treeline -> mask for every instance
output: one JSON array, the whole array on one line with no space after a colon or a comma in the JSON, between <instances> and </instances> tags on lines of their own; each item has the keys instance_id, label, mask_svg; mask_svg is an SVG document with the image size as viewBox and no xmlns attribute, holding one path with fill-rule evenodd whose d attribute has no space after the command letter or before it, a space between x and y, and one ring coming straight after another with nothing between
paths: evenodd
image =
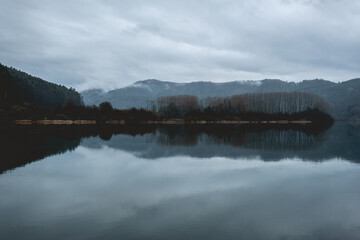
<instances>
[{"instance_id":1,"label":"treeline","mask_svg":"<svg viewBox=\"0 0 360 240\"><path fill-rule=\"evenodd\" d=\"M222 98L215 97L203 99L200 104L204 108L210 108L212 109L230 111L239 113L244 112L259 112L267 114L288 113L290 114L304 111L310 109L315 109L327 113L329 110L329 106L323 99L316 95L302 92L294 92L288 93L281 92L277 93L257 93L238 95Z\"/></svg>"},{"instance_id":2,"label":"treeline","mask_svg":"<svg viewBox=\"0 0 360 240\"><path fill-rule=\"evenodd\" d=\"M184 118L189 112L199 110L200 108L199 101L197 97L196 96L188 95L181 95L179 96L171 96L161 97L156 100L155 108L156 108L158 113L161 117L168 118Z\"/></svg>"},{"instance_id":3,"label":"treeline","mask_svg":"<svg viewBox=\"0 0 360 240\"><path fill-rule=\"evenodd\" d=\"M294 92L292 93L258 93L238 95L229 97L210 97L199 100L196 96L186 95L166 97L157 98L155 106L160 117L167 119L170 118L180 118L186 121L197 121L201 120L210 121L233 120L254 121L289 120L295 121L298 120L305 120L318 123L323 122L333 123L334 119L328 114L329 106L326 102L316 95L307 93Z\"/></svg>"},{"instance_id":4,"label":"treeline","mask_svg":"<svg viewBox=\"0 0 360 240\"><path fill-rule=\"evenodd\" d=\"M45 81L40 78L35 77L11 67L7 67L1 64L0 65L0 108L18 104L40 106L46 108L55 108L64 106L67 101L72 100L77 105L83 105L82 97L75 89L52 83Z\"/></svg>"},{"instance_id":5,"label":"treeline","mask_svg":"<svg viewBox=\"0 0 360 240\"><path fill-rule=\"evenodd\" d=\"M0 112L0 122L10 123L16 120L95 120L98 124L102 124L108 121L117 120L122 120L128 123L139 123L143 121L158 120L158 116L156 113L142 109L135 109L135 108L123 110L114 109L109 102L104 102L97 106L82 106L76 105L73 101L69 100L63 107L59 107L54 109L50 108L45 108L37 106L17 105L11 106Z\"/></svg>"},{"instance_id":6,"label":"treeline","mask_svg":"<svg viewBox=\"0 0 360 240\"><path fill-rule=\"evenodd\" d=\"M249 94L224 98L207 98L200 101L195 96L183 96L163 97L158 99L156 104L157 110L132 109L122 110L114 109L110 102L104 102L97 106L79 106L70 99L64 106L53 109L30 105L12 105L0 111L0 121L5 122L10 122L21 119L26 120L95 120L99 125L111 121L122 121L128 123L138 123L150 121L165 121L171 119L181 119L185 122L201 121L216 122L225 120L234 121L250 121L255 122L289 120L290 121L297 121L302 120L314 123L323 123L332 124L333 119L327 112L327 105L319 98L310 94L287 94L279 93L280 100L276 99L277 94Z\"/></svg>"},{"instance_id":7,"label":"treeline","mask_svg":"<svg viewBox=\"0 0 360 240\"><path fill-rule=\"evenodd\" d=\"M257 93L238 95L227 97L210 97L200 100L195 96L187 95L164 97L157 98L156 107L160 116L166 117L179 118L185 117L188 113L193 111L214 112L233 114L251 113L274 114L290 114L297 113L309 110L317 110L326 113L329 111L329 105L317 95L299 92L295 92L291 93Z\"/></svg>"}]
</instances>

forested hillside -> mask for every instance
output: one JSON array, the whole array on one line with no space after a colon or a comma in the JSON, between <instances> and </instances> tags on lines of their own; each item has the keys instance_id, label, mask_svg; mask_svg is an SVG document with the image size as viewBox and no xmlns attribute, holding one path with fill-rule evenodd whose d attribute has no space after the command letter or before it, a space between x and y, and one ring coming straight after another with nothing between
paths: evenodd
<instances>
[{"instance_id":1,"label":"forested hillside","mask_svg":"<svg viewBox=\"0 0 360 240\"><path fill-rule=\"evenodd\" d=\"M83 104L81 96L75 89L48 82L13 68L0 64L0 106L8 106L17 104L34 105L49 108L54 108L62 106L68 101L71 100L77 105Z\"/></svg>"}]
</instances>

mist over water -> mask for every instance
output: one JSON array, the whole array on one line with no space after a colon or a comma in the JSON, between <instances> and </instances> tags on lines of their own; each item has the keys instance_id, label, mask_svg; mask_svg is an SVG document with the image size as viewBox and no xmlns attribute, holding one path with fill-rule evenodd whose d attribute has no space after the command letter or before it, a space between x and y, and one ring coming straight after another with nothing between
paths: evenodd
<instances>
[{"instance_id":1,"label":"mist over water","mask_svg":"<svg viewBox=\"0 0 360 240\"><path fill-rule=\"evenodd\" d=\"M64 129L49 130L45 133L32 129L11 130L12 135L3 134L1 140L3 157L1 162L0 189L0 235L4 239L357 239L360 234L360 154L359 150L360 136L359 126L353 125L336 124L333 128L323 132L312 133L297 129L243 129L238 127L198 128L169 126L165 127L111 132L102 131L101 137L92 132L71 129L72 136L64 133ZM26 150L25 145L31 146L33 154Z\"/></svg>"}]
</instances>

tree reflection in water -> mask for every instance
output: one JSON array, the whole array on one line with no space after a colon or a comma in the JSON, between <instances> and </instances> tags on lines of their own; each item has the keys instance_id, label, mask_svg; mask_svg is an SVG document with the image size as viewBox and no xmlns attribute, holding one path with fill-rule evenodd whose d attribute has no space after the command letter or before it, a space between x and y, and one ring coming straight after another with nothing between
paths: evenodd
<instances>
[{"instance_id":1,"label":"tree reflection in water","mask_svg":"<svg viewBox=\"0 0 360 240\"><path fill-rule=\"evenodd\" d=\"M138 125L126 126L122 125L102 127L98 126L5 126L0 129L0 148L2 155L0 165L0 173L52 155L59 154L76 149L80 145L91 148L105 145L109 147L133 153L142 158L155 159L166 156L187 155L202 158L222 156L233 158L247 158L257 156L266 161L297 157L303 160L320 161L338 157L355 162L360 162L360 126L355 124L348 125L337 124L329 130L312 129L304 126L288 125L281 126L275 125L271 127L264 125L170 125L163 126L147 125Z\"/></svg>"}]
</instances>

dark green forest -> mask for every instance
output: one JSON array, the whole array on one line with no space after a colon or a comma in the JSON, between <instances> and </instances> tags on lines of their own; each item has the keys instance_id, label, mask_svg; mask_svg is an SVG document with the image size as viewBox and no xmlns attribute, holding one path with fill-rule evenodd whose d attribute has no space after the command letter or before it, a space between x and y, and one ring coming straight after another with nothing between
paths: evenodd
<instances>
[{"instance_id":1,"label":"dark green forest","mask_svg":"<svg viewBox=\"0 0 360 240\"><path fill-rule=\"evenodd\" d=\"M83 105L82 97L75 89L48 82L40 78L32 76L26 73L11 67L8 67L0 64L0 107L2 108L14 105L22 105L26 106L31 105L54 109L58 107L64 106L67 101L71 100L77 105Z\"/></svg>"}]
</instances>

